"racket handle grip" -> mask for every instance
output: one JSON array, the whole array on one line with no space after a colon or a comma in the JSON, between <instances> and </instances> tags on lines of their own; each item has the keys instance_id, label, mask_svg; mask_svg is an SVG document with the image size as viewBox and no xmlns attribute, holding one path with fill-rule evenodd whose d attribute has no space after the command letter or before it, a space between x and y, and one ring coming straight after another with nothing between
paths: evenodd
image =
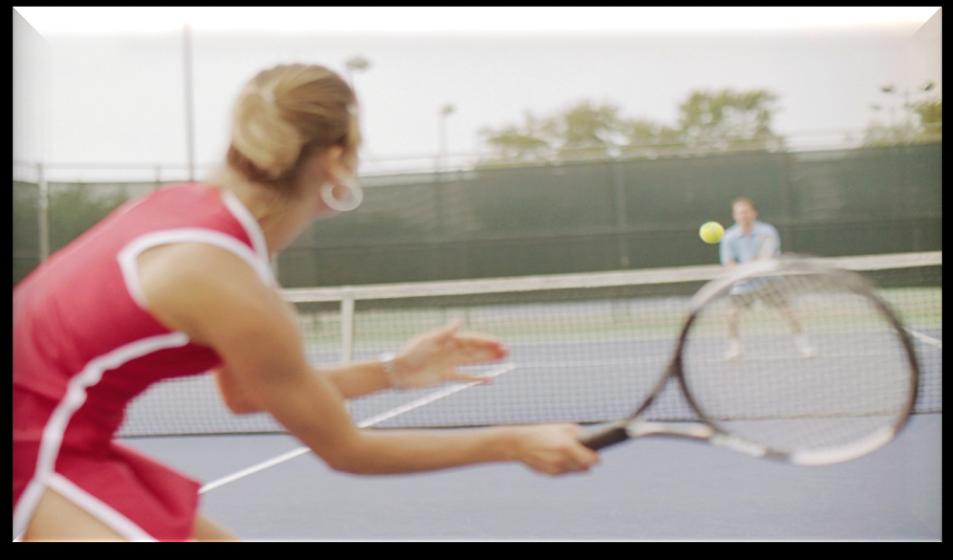
<instances>
[{"instance_id":1,"label":"racket handle grip","mask_svg":"<svg viewBox=\"0 0 953 560\"><path fill-rule=\"evenodd\" d=\"M590 449L597 450L626 441L630 438L626 429L627 422L623 421L614 423L593 433L589 434L579 439L581 443Z\"/></svg>"}]
</instances>

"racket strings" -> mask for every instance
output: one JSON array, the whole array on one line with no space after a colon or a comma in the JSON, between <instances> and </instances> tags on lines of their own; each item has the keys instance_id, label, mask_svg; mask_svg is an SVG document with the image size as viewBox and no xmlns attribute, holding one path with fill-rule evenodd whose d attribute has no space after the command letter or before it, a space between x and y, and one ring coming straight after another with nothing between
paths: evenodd
<instances>
[{"instance_id":1,"label":"racket strings","mask_svg":"<svg viewBox=\"0 0 953 560\"><path fill-rule=\"evenodd\" d=\"M913 388L910 363L899 334L887 316L852 278L809 273L767 275L744 279L707 303L699 312L682 354L687 388L701 415L730 433L777 450L792 452L850 445L880 431L899 424L906 412ZM738 337L733 341L729 335L732 323ZM730 356L725 348L741 346Z\"/></svg>"}]
</instances>

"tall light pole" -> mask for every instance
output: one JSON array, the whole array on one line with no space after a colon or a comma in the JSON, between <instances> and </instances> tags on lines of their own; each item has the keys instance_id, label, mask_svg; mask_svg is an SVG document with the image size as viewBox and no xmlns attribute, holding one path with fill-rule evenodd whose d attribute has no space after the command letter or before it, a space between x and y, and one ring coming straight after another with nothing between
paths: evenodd
<instances>
[{"instance_id":1,"label":"tall light pole","mask_svg":"<svg viewBox=\"0 0 953 560\"><path fill-rule=\"evenodd\" d=\"M437 218L438 229L442 231L446 224L443 197L442 181L444 180L441 174L444 164L443 160L446 156L447 152L447 119L455 110L454 106L448 103L441 107L438 114L438 134L439 152L436 158L435 164L434 183L435 187L434 192L434 201Z\"/></svg>"},{"instance_id":2,"label":"tall light pole","mask_svg":"<svg viewBox=\"0 0 953 560\"><path fill-rule=\"evenodd\" d=\"M371 66L371 62L365 57L361 55L355 55L346 60L345 65L346 79L357 98L356 86L354 81L356 72L363 72L368 70ZM362 154L361 159L365 159L367 153L367 149L365 146L362 150Z\"/></svg>"},{"instance_id":3,"label":"tall light pole","mask_svg":"<svg viewBox=\"0 0 953 560\"><path fill-rule=\"evenodd\" d=\"M194 134L193 113L192 57L191 27L185 23L184 30L184 61L183 68L184 72L186 135L188 178L190 182L195 180Z\"/></svg>"},{"instance_id":4,"label":"tall light pole","mask_svg":"<svg viewBox=\"0 0 953 560\"><path fill-rule=\"evenodd\" d=\"M348 83L354 88L354 80L353 73L365 71L370 68L371 64L369 60L359 54L348 59L345 63L346 75Z\"/></svg>"},{"instance_id":5,"label":"tall light pole","mask_svg":"<svg viewBox=\"0 0 953 560\"><path fill-rule=\"evenodd\" d=\"M455 112L455 106L451 104L445 104L439 111L438 135L439 139L439 152L437 162L437 172L441 171L443 167L444 161L447 156L447 146L448 142L447 127L448 117Z\"/></svg>"}]
</instances>

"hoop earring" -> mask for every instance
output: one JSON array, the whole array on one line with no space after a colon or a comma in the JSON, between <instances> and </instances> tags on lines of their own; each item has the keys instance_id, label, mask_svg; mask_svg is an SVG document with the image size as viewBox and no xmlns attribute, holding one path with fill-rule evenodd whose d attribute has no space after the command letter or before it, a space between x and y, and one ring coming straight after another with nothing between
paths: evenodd
<instances>
[{"instance_id":1,"label":"hoop earring","mask_svg":"<svg viewBox=\"0 0 953 560\"><path fill-rule=\"evenodd\" d=\"M345 212L354 210L363 202L363 190L355 179L343 181L351 195L346 199L342 200L335 198L333 193L334 185L330 182L323 185L320 190L320 194L324 202L331 208L339 212Z\"/></svg>"}]
</instances>

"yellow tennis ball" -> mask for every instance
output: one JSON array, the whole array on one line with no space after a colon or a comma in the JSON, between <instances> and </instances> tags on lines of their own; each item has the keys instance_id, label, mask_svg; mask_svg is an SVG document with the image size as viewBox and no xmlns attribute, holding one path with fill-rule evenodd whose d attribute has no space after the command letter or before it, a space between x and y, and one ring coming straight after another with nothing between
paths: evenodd
<instances>
[{"instance_id":1,"label":"yellow tennis ball","mask_svg":"<svg viewBox=\"0 0 953 560\"><path fill-rule=\"evenodd\" d=\"M713 244L719 243L723 236L724 232L723 226L717 222L707 222L700 227L699 234L704 243Z\"/></svg>"}]
</instances>

